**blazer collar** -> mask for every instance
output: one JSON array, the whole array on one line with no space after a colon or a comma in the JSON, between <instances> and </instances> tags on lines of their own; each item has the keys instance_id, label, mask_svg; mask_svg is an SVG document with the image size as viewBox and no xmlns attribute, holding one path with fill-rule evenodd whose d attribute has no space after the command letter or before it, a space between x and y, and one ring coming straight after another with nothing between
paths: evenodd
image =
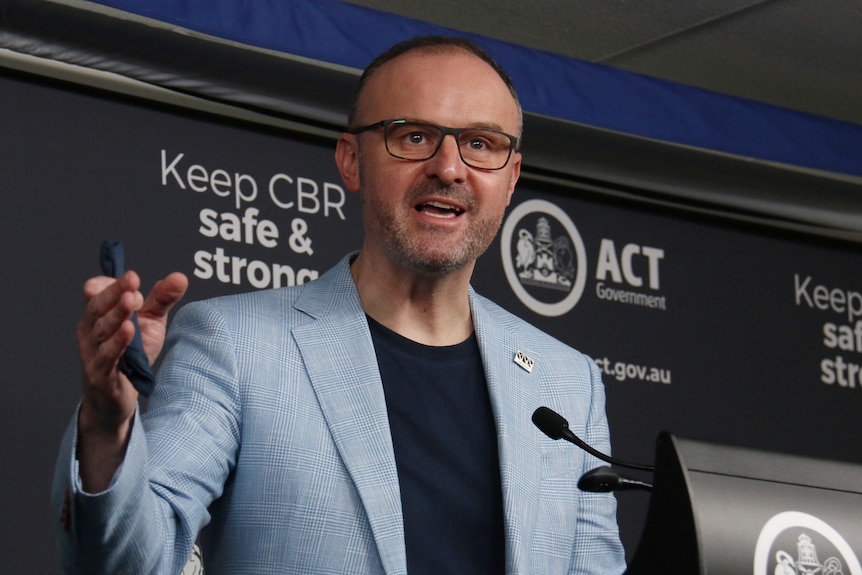
<instances>
[{"instance_id":1,"label":"blazer collar","mask_svg":"<svg viewBox=\"0 0 862 575\"><path fill-rule=\"evenodd\" d=\"M406 573L405 542L399 485L383 389L369 328L348 266L351 256L347 256L334 268L309 285L294 306L316 319L294 329L293 335L303 357L307 371L336 446L361 498L386 574Z\"/></svg>"}]
</instances>

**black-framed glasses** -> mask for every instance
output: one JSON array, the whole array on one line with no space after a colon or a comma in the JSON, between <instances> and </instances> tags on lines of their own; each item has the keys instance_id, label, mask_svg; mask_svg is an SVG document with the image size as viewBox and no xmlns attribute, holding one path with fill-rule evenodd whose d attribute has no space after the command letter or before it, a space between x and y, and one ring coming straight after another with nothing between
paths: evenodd
<instances>
[{"instance_id":1,"label":"black-framed glasses","mask_svg":"<svg viewBox=\"0 0 862 575\"><path fill-rule=\"evenodd\" d=\"M423 161L432 158L438 151L445 137L451 134L456 139L461 159L466 165L483 170L499 170L506 166L513 150L518 146L518 138L497 130L486 128L451 128L429 123L399 119L389 119L364 126L348 130L352 134L359 134L364 132L383 128L385 145L389 154L395 158L413 161Z\"/></svg>"}]
</instances>

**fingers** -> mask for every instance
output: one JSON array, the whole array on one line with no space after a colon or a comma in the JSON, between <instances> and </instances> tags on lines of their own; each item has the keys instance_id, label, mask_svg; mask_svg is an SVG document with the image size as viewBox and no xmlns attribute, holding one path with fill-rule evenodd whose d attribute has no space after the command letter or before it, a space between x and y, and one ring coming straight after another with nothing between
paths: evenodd
<instances>
[{"instance_id":1,"label":"fingers","mask_svg":"<svg viewBox=\"0 0 862 575\"><path fill-rule=\"evenodd\" d=\"M116 297L123 291L137 291L140 287L140 280L138 275L133 271L129 271L116 279L105 276L98 276L90 279L85 283L84 288L85 297L88 301L99 294L104 298Z\"/></svg>"},{"instance_id":2,"label":"fingers","mask_svg":"<svg viewBox=\"0 0 862 575\"><path fill-rule=\"evenodd\" d=\"M143 298L137 290L140 284L138 276L132 272L128 272L116 280L105 277L94 278L85 283L84 291L87 302L82 318L78 325L77 336L87 381L92 382L108 379L116 380L114 372L120 357L134 335L134 327L130 320L132 313L142 305Z\"/></svg>"},{"instance_id":3,"label":"fingers","mask_svg":"<svg viewBox=\"0 0 862 575\"><path fill-rule=\"evenodd\" d=\"M97 346L113 336L125 320L129 319L134 311L142 305L142 297L138 289L140 282L135 272L128 272L116 280L102 276L89 280L84 287L84 291L87 302L81 322L81 326L86 334L88 342L92 345Z\"/></svg>"},{"instance_id":4,"label":"fingers","mask_svg":"<svg viewBox=\"0 0 862 575\"><path fill-rule=\"evenodd\" d=\"M84 336L86 343L95 348L100 346L119 335L120 343L127 338L130 325L123 327L134 311L141 307L143 299L138 289L140 282L135 272L128 272L116 280L105 277L94 278L85 283L84 291L87 302L79 328L79 336Z\"/></svg>"},{"instance_id":5,"label":"fingers","mask_svg":"<svg viewBox=\"0 0 862 575\"><path fill-rule=\"evenodd\" d=\"M84 294L87 301L84 318L88 325L92 325L112 312L129 317L133 311L139 308L142 302L142 295L138 292L140 285L140 280L135 272L129 271L116 280L103 276L92 278L84 284Z\"/></svg>"}]
</instances>

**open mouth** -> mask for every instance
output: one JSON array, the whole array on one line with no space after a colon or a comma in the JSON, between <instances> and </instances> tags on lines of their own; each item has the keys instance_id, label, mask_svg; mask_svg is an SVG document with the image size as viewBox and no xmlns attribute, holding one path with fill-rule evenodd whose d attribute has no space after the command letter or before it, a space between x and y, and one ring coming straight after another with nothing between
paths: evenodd
<instances>
[{"instance_id":1,"label":"open mouth","mask_svg":"<svg viewBox=\"0 0 862 575\"><path fill-rule=\"evenodd\" d=\"M446 203L435 201L431 201L417 205L416 210L430 216L441 218L453 218L463 214L463 210Z\"/></svg>"}]
</instances>

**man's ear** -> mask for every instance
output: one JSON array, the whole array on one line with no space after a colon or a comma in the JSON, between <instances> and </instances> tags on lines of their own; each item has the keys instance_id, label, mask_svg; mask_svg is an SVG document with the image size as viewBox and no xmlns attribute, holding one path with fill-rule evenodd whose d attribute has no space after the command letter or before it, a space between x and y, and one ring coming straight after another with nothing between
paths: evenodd
<instances>
[{"instance_id":1,"label":"man's ear","mask_svg":"<svg viewBox=\"0 0 862 575\"><path fill-rule=\"evenodd\" d=\"M358 140L355 135L343 133L338 139L335 152L335 161L345 187L351 192L357 192L360 188Z\"/></svg>"}]
</instances>

